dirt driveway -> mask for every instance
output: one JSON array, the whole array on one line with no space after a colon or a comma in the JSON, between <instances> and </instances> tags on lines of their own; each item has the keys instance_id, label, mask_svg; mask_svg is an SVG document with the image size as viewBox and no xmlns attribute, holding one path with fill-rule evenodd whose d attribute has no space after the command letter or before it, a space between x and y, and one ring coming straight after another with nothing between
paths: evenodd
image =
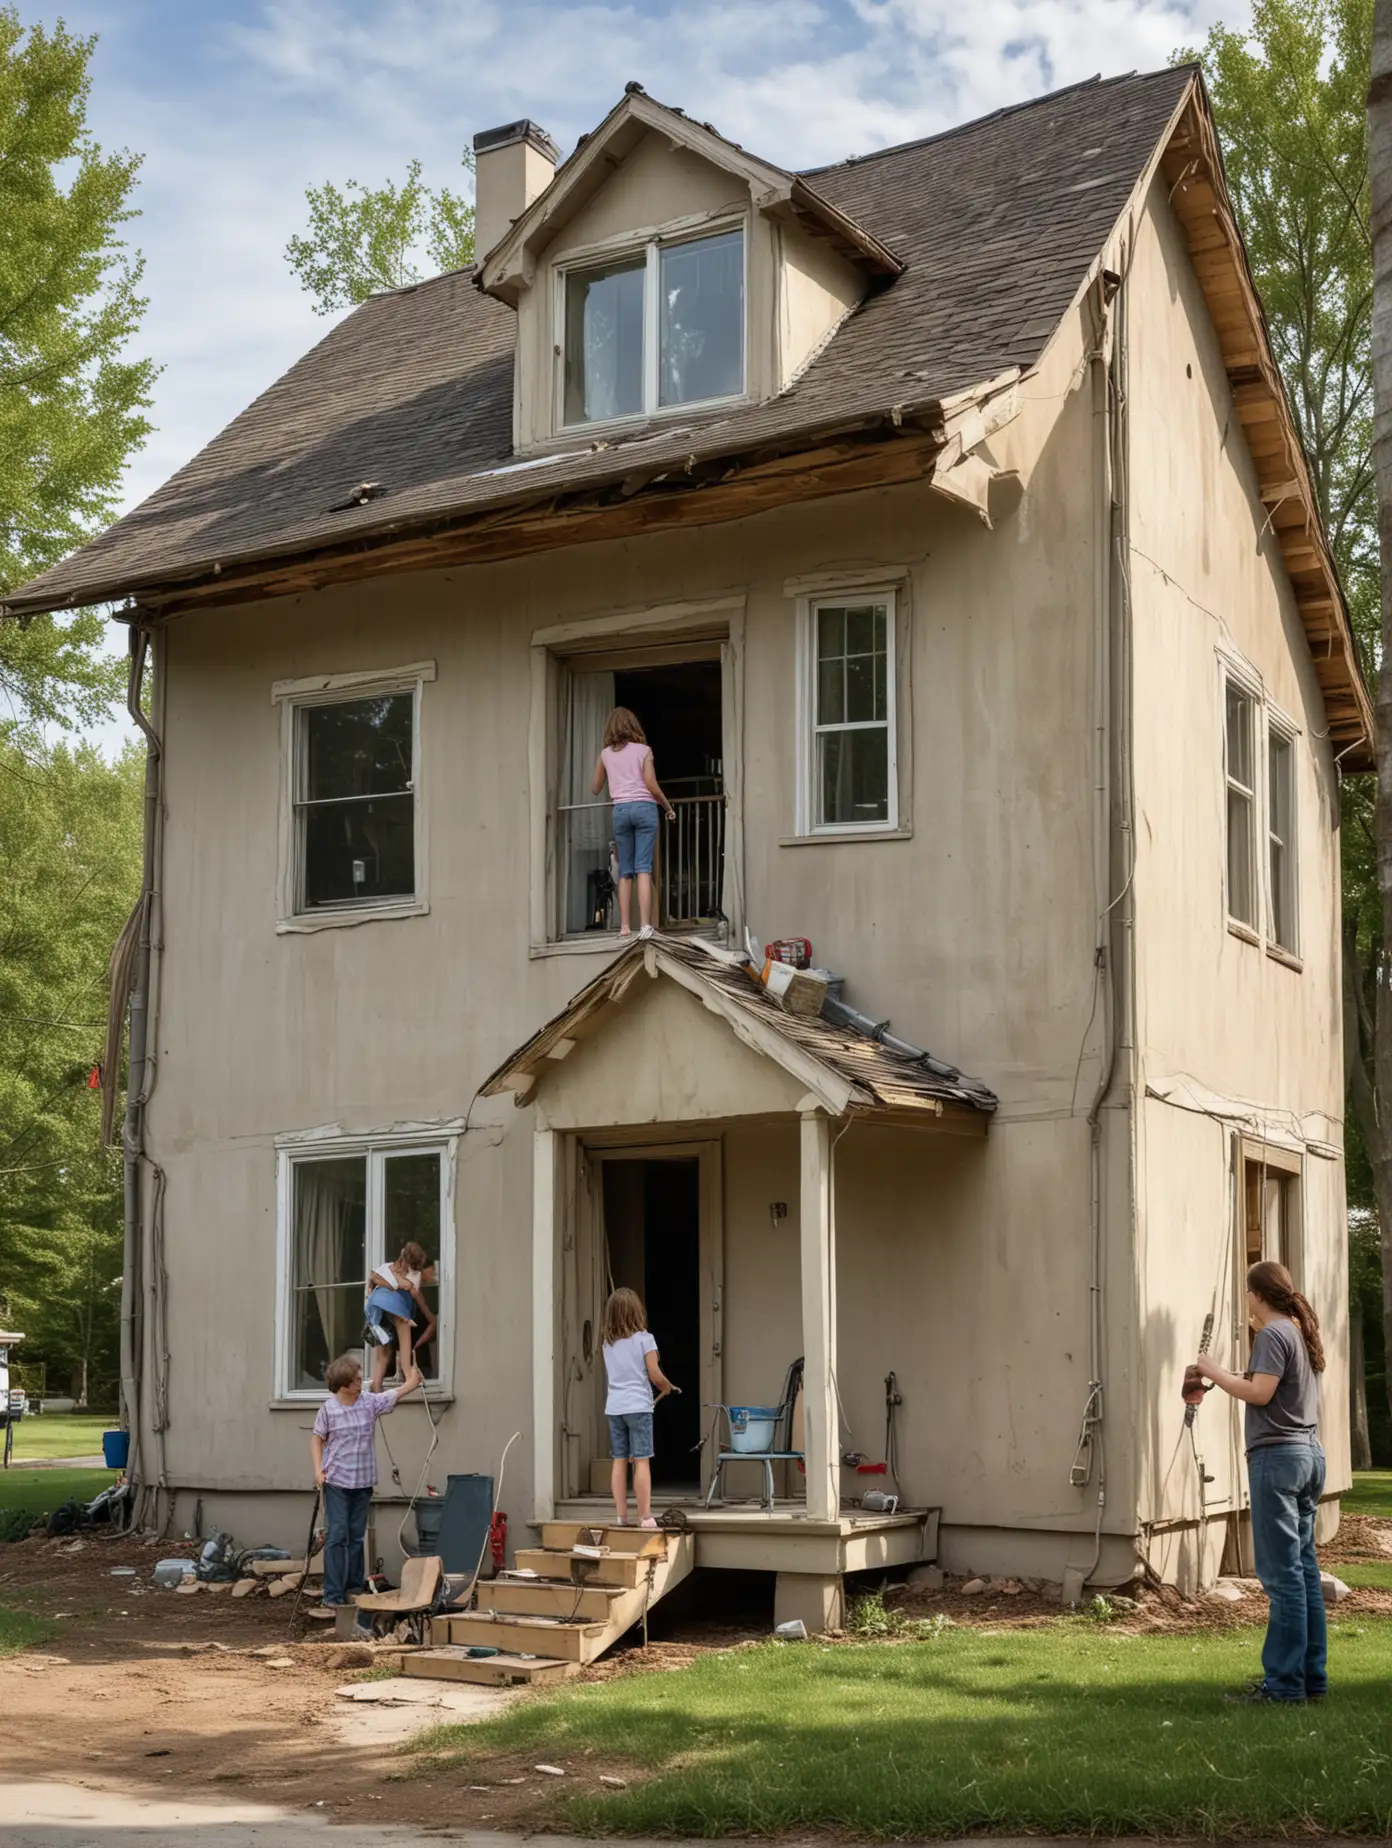
<instances>
[{"instance_id":1,"label":"dirt driveway","mask_svg":"<svg viewBox=\"0 0 1392 1848\"><path fill-rule=\"evenodd\" d=\"M48 1618L57 1625L53 1637L0 1662L0 1711L15 1719L6 1732L2 1778L11 1786L61 1780L123 1797L254 1803L313 1820L411 1825L419 1829L536 1830L556 1825L558 1798L582 1793L607 1769L601 1765L569 1765L564 1783L537 1772L529 1757L443 1771L399 1750L411 1728L466 1715L418 1710L411 1718L337 1695L400 1656L389 1647L333 1644L305 1624L306 1640L291 1637L291 1599L233 1601L230 1596L156 1591L150 1583L154 1560L193 1549L87 1537L75 1552L70 1542L37 1540L0 1547L0 1606ZM755 1605L738 1611L733 1586L721 1586L715 1606L721 1614L656 1610L651 1648L621 1647L587 1673L589 1679L678 1669L706 1650L737 1648L768 1636L768 1616ZM940 1592L889 1592L888 1612L1010 1627L1057 1621L1057 1603L996 1582L973 1597L956 1581ZM1237 1605L1189 1604L1166 1592L1144 1598L1123 1626L1140 1630L1213 1628L1265 1622L1265 1600L1248 1598ZM1333 1555L1387 1558L1392 1552L1392 1523L1348 1521ZM1392 1593L1363 1591L1345 1608L1392 1613Z\"/></svg>"}]
</instances>

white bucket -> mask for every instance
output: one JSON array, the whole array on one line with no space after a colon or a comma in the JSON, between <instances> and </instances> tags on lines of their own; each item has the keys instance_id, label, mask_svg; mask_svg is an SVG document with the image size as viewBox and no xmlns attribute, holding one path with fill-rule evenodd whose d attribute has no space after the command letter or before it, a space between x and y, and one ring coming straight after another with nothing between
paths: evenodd
<instances>
[{"instance_id":1,"label":"white bucket","mask_svg":"<svg viewBox=\"0 0 1392 1848\"><path fill-rule=\"evenodd\" d=\"M755 1406L730 1406L728 1410L732 1448L735 1452L746 1453L767 1452L773 1448L779 1408Z\"/></svg>"}]
</instances>

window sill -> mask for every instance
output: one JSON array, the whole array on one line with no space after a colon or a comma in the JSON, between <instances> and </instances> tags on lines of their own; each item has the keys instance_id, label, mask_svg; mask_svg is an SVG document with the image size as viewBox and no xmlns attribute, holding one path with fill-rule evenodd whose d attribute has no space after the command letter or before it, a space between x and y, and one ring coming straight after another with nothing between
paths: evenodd
<instances>
[{"instance_id":1,"label":"window sill","mask_svg":"<svg viewBox=\"0 0 1392 1848\"><path fill-rule=\"evenodd\" d=\"M331 1394L321 1393L276 1397L267 1402L267 1409L273 1412L316 1412ZM452 1405L454 1401L454 1393L435 1389L426 1384L431 1408ZM383 1390L393 1390L389 1385Z\"/></svg>"},{"instance_id":2,"label":"window sill","mask_svg":"<svg viewBox=\"0 0 1392 1848\"><path fill-rule=\"evenodd\" d=\"M1261 947L1261 939L1258 933L1249 926L1229 916L1227 923L1228 932L1239 939L1256 947Z\"/></svg>"},{"instance_id":3,"label":"window sill","mask_svg":"<svg viewBox=\"0 0 1392 1848\"><path fill-rule=\"evenodd\" d=\"M430 909L429 901L418 900L402 904L386 904L357 907L279 918L276 927L277 934L310 934L321 930L354 926L370 922L427 915Z\"/></svg>"},{"instance_id":4,"label":"window sill","mask_svg":"<svg viewBox=\"0 0 1392 1848\"><path fill-rule=\"evenodd\" d=\"M779 838L779 847L821 846L849 843L908 840L914 836L911 825L891 828L850 828L843 830L825 830Z\"/></svg>"},{"instance_id":5,"label":"window sill","mask_svg":"<svg viewBox=\"0 0 1392 1848\"><path fill-rule=\"evenodd\" d=\"M1271 960L1296 973L1303 973L1303 959L1297 954L1274 942L1267 942L1266 953Z\"/></svg>"}]
</instances>

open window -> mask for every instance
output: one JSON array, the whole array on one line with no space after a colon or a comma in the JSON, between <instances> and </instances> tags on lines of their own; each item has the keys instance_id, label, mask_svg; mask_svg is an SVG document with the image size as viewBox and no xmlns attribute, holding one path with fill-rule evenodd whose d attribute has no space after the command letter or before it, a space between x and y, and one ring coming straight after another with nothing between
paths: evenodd
<instances>
[{"instance_id":1,"label":"open window","mask_svg":"<svg viewBox=\"0 0 1392 1848\"><path fill-rule=\"evenodd\" d=\"M1302 1251L1300 1213L1301 1156L1290 1150L1244 1137L1242 1144L1242 1196L1243 1256L1239 1293L1245 1302L1245 1274L1252 1264L1271 1259L1284 1265L1300 1284Z\"/></svg>"},{"instance_id":2,"label":"open window","mask_svg":"<svg viewBox=\"0 0 1392 1848\"><path fill-rule=\"evenodd\" d=\"M450 1266L449 1144L354 1144L336 1140L282 1152L279 1215L280 1275L277 1397L290 1399L323 1397L325 1370L332 1359L349 1352L368 1362L363 1340L364 1307L371 1270L412 1242L422 1245L435 1266L422 1291L438 1326L432 1343L419 1354L427 1382L439 1384L448 1331L443 1326L441 1281Z\"/></svg>"},{"instance_id":3,"label":"open window","mask_svg":"<svg viewBox=\"0 0 1392 1848\"><path fill-rule=\"evenodd\" d=\"M567 427L654 414L660 410L737 398L745 391L745 234L740 225L705 236L650 240L632 251L597 262L575 264L561 272L559 307L564 335L559 342L561 423Z\"/></svg>"}]
</instances>

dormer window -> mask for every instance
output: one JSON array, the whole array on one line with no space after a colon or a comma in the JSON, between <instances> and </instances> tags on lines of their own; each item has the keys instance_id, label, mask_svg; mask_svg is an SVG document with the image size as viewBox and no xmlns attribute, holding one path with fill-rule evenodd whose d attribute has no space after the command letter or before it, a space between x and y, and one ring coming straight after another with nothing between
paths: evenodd
<instances>
[{"instance_id":1,"label":"dormer window","mask_svg":"<svg viewBox=\"0 0 1392 1848\"><path fill-rule=\"evenodd\" d=\"M563 277L564 340L561 345L563 422L568 426L650 415L659 410L740 397L745 391L745 239L742 227L707 236L653 240L617 259L566 268Z\"/></svg>"}]
</instances>

